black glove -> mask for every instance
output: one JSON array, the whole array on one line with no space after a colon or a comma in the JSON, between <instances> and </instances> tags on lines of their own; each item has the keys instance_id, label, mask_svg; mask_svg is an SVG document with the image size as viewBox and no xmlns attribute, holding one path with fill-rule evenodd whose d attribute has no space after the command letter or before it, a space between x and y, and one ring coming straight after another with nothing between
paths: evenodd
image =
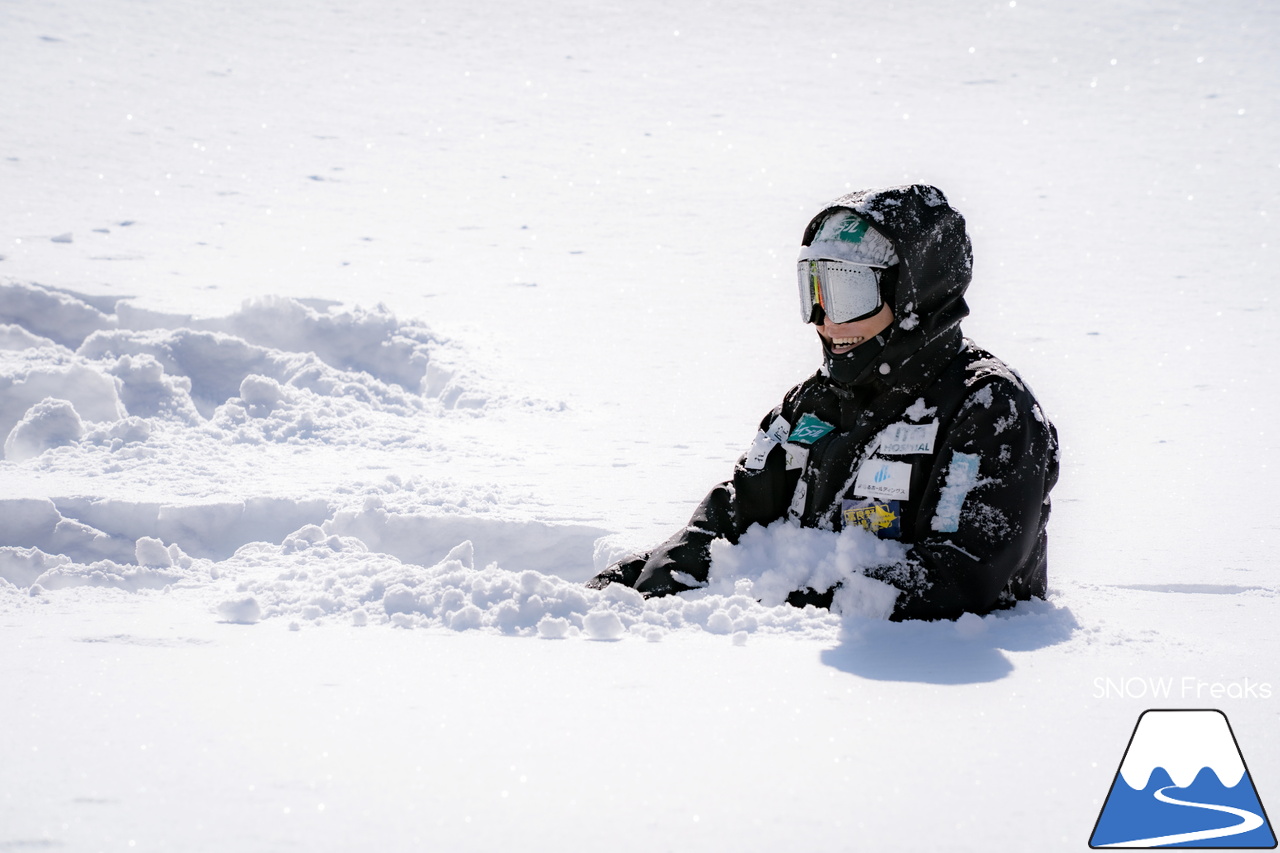
<instances>
[{"instance_id":1,"label":"black glove","mask_svg":"<svg viewBox=\"0 0 1280 853\"><path fill-rule=\"evenodd\" d=\"M789 593L786 599L786 603L798 608L811 604L819 608L830 609L833 601L835 591L839 588L840 583L824 592L820 592L808 587L802 590L796 590Z\"/></svg>"},{"instance_id":2,"label":"black glove","mask_svg":"<svg viewBox=\"0 0 1280 853\"><path fill-rule=\"evenodd\" d=\"M619 583L625 586L634 587L650 554L644 553L626 558L610 566L587 582L586 587L594 589L602 589L613 583Z\"/></svg>"}]
</instances>

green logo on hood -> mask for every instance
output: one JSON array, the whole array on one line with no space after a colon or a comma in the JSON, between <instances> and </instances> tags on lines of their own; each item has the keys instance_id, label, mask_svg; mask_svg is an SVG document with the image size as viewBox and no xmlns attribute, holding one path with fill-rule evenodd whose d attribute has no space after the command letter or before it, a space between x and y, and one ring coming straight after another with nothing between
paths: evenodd
<instances>
[{"instance_id":1,"label":"green logo on hood","mask_svg":"<svg viewBox=\"0 0 1280 853\"><path fill-rule=\"evenodd\" d=\"M863 219L851 211L841 211L831 215L822 225L814 240L837 240L850 243L861 243L869 228L868 223Z\"/></svg>"}]
</instances>

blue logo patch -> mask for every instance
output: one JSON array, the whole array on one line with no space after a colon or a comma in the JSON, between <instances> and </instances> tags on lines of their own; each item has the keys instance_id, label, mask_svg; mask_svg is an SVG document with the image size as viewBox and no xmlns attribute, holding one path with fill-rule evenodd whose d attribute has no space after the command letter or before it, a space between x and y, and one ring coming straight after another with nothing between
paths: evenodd
<instances>
[{"instance_id":1,"label":"blue logo patch","mask_svg":"<svg viewBox=\"0 0 1280 853\"><path fill-rule=\"evenodd\" d=\"M1125 847L1276 848L1277 842L1225 714L1217 710L1147 710L1139 719L1089 841L1090 848Z\"/></svg>"},{"instance_id":2,"label":"blue logo patch","mask_svg":"<svg viewBox=\"0 0 1280 853\"><path fill-rule=\"evenodd\" d=\"M834 430L834 426L809 413L803 414L788 436L787 441L810 446Z\"/></svg>"}]
</instances>

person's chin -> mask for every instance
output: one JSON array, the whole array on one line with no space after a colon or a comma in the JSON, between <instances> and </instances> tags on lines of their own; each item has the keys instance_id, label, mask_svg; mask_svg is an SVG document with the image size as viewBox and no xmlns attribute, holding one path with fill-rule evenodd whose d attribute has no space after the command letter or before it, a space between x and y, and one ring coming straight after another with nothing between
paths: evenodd
<instances>
[{"instance_id":1,"label":"person's chin","mask_svg":"<svg viewBox=\"0 0 1280 853\"><path fill-rule=\"evenodd\" d=\"M847 343L837 343L833 341L827 341L827 346L830 352L834 355L842 355L850 352L857 348L857 346L864 342L864 339L856 339L856 341Z\"/></svg>"}]
</instances>

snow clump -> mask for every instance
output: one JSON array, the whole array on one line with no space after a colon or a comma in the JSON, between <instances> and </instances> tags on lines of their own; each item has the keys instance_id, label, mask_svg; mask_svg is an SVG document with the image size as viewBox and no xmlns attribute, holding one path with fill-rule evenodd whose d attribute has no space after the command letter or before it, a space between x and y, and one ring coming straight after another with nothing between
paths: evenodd
<instances>
[{"instance_id":1,"label":"snow clump","mask_svg":"<svg viewBox=\"0 0 1280 853\"><path fill-rule=\"evenodd\" d=\"M893 586L864 575L865 569L901 563L906 559L906 546L891 540L882 540L860 527L834 532L800 527L783 519L766 527L752 525L735 545L719 538L711 544L712 562L706 591L726 595L735 592L750 595L766 606L782 605L790 592L807 588L823 592L839 584L832 607L838 614L886 620L892 612L898 593Z\"/></svg>"},{"instance_id":2,"label":"snow clump","mask_svg":"<svg viewBox=\"0 0 1280 853\"><path fill-rule=\"evenodd\" d=\"M225 600L218 605L217 610L223 621L240 624L255 624L261 619L261 609L256 599L251 596L247 596Z\"/></svg>"},{"instance_id":3,"label":"snow clump","mask_svg":"<svg viewBox=\"0 0 1280 853\"><path fill-rule=\"evenodd\" d=\"M695 631L731 636L762 632L833 638L840 618L826 611L765 604L745 594L713 595L702 591L646 600L635 590L616 584L597 591L556 576L531 570L509 571L494 564L475 566L473 543L464 540L437 563L426 567L405 563L391 555L372 551L358 538L329 534L318 525L305 525L276 546L262 541L244 545L229 559L217 564L217 577L207 594L224 621L247 621L229 616L244 612L246 599L255 601L259 621L287 620L303 626L332 623L494 633L547 639L584 638L614 641L631 635L653 642L672 632Z\"/></svg>"},{"instance_id":4,"label":"snow clump","mask_svg":"<svg viewBox=\"0 0 1280 853\"><path fill-rule=\"evenodd\" d=\"M84 424L70 401L47 397L29 409L9 432L4 444L4 454L6 459L17 461L33 458L50 449L74 443L82 438L85 432Z\"/></svg>"}]
</instances>

